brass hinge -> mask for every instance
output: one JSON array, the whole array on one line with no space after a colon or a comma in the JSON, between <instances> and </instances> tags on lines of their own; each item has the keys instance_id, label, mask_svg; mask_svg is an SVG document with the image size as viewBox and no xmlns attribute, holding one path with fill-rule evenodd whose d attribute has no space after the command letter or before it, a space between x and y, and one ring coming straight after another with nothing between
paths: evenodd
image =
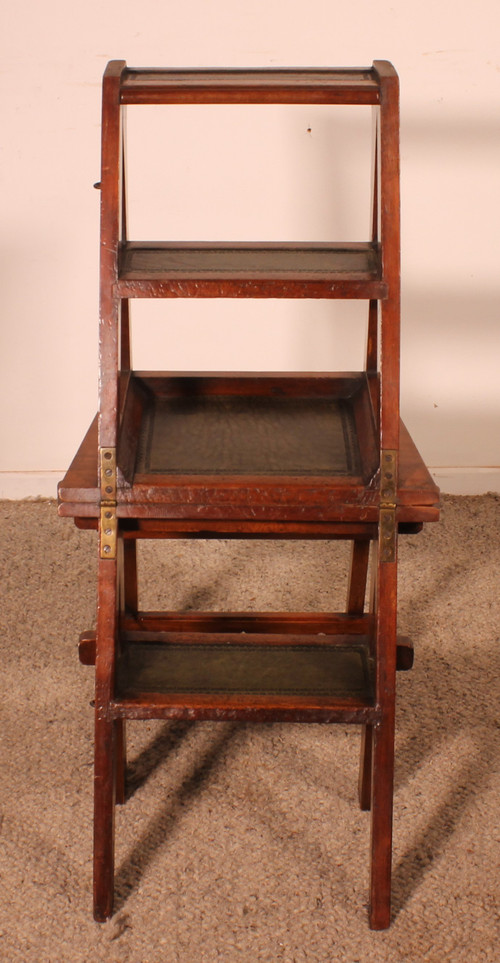
<instances>
[{"instance_id":1,"label":"brass hinge","mask_svg":"<svg viewBox=\"0 0 500 963\"><path fill-rule=\"evenodd\" d=\"M101 448L99 452L100 460L100 492L101 496L100 509L100 558L116 559L117 537L117 503L116 499L117 489L116 466L116 448Z\"/></svg>"},{"instance_id":2,"label":"brass hinge","mask_svg":"<svg viewBox=\"0 0 500 963\"><path fill-rule=\"evenodd\" d=\"M381 454L380 479L380 517L379 532L381 559L384 562L394 562L396 557L396 538L397 534L396 519L397 469L398 471L397 452L393 450L383 450Z\"/></svg>"}]
</instances>

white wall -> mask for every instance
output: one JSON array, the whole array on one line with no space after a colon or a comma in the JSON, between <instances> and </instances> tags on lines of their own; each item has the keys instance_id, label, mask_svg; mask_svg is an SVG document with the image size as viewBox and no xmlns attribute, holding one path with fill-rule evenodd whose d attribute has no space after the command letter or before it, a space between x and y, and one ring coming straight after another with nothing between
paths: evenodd
<instances>
[{"instance_id":1,"label":"white wall","mask_svg":"<svg viewBox=\"0 0 500 963\"><path fill-rule=\"evenodd\" d=\"M400 73L402 93L403 307L402 411L417 444L447 491L500 490L499 266L500 162L500 11L497 0L480 0L468 5L452 0L359 0L355 5L335 0L185 0L182 4L168 0L90 0L9 4L2 25L2 185L0 409L0 495L8 497L54 493L56 480L67 466L96 407L98 194L91 186L99 178L100 82L107 59L125 58L131 66L190 66L369 65L373 59L391 59ZM134 186L136 230L150 236L188 237L192 228L200 237L273 236L326 237L365 230L365 177L361 159L342 172L342 142L348 137L353 157L360 157L365 128L345 107L335 120L307 108L248 110L243 119L222 108L217 116L188 113L168 120L158 162L150 148L146 195ZM134 311L138 359L173 367L321 368L342 366L345 354L360 355L361 329L356 306L347 307L352 340L340 344L339 305L320 303L169 302ZM142 223L155 168L161 172L161 200L153 203L150 226ZM145 146L152 134L147 121L132 119ZM196 150L216 181L196 175Z\"/></svg>"}]
</instances>

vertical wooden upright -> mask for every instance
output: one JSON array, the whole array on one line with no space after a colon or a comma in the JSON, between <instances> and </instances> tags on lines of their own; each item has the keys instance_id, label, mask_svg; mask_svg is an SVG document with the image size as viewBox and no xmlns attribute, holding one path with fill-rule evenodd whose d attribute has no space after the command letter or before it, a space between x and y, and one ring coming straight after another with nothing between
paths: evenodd
<instances>
[{"instance_id":1,"label":"vertical wooden upright","mask_svg":"<svg viewBox=\"0 0 500 963\"><path fill-rule=\"evenodd\" d=\"M382 255L382 270L388 286L388 296L381 302L380 445L380 505L377 547L378 555L376 586L376 651L375 692L381 716L374 726L373 741L371 815L371 840L372 850L370 896L370 924L373 929L384 929L390 924L394 751L397 621L397 546L396 497L397 493L400 437L399 395L400 329L400 209L399 176L399 83L395 70L388 63L375 62L374 67L380 80L380 154L378 162L380 170L380 235Z\"/></svg>"},{"instance_id":2,"label":"vertical wooden upright","mask_svg":"<svg viewBox=\"0 0 500 963\"><path fill-rule=\"evenodd\" d=\"M109 64L103 78L102 113L100 283L99 356L98 468L100 476L100 495L97 632L96 639L95 749L94 786L94 916L101 922L112 913L114 877L114 816L116 797L116 741L119 736L117 723L110 718L109 706L114 694L115 665L118 648L118 608L119 554L117 532L117 477L118 389L120 365L120 305L113 291L118 277L118 260L121 231L122 185L122 148L120 94L120 82L125 63L118 61ZM123 792L120 779L120 797Z\"/></svg>"}]
</instances>

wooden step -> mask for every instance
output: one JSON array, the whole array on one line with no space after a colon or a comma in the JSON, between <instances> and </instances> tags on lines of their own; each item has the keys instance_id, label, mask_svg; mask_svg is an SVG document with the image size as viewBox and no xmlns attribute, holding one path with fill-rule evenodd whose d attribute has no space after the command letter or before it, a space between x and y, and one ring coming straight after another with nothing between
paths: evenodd
<instances>
[{"instance_id":1,"label":"wooden step","mask_svg":"<svg viewBox=\"0 0 500 963\"><path fill-rule=\"evenodd\" d=\"M121 104L182 103L256 103L377 104L380 99L380 88L376 72L372 69L301 69L167 70L157 69L151 70L127 68L122 75L120 93Z\"/></svg>"},{"instance_id":2,"label":"wooden step","mask_svg":"<svg viewBox=\"0 0 500 963\"><path fill-rule=\"evenodd\" d=\"M202 243L146 242L129 241L123 245L120 256L119 277L114 292L123 298L177 297L328 298L383 299L387 297L387 286L382 277L380 258L377 245L367 242L332 244L236 243L206 242Z\"/></svg>"},{"instance_id":3,"label":"wooden step","mask_svg":"<svg viewBox=\"0 0 500 963\"><path fill-rule=\"evenodd\" d=\"M345 718L349 722L361 722L374 718L373 673L367 637L359 636L354 643L348 636L295 636L276 634L256 635L246 638L244 633L213 634L201 633L132 633L122 635L116 678L115 694L110 711L117 718L188 718L258 720L297 720L322 721Z\"/></svg>"}]
</instances>

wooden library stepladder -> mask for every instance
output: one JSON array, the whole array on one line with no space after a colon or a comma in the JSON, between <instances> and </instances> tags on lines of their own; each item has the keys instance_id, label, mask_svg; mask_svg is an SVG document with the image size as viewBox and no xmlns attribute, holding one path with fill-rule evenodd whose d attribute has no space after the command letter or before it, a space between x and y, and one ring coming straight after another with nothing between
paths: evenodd
<instances>
[{"instance_id":1,"label":"wooden library stepladder","mask_svg":"<svg viewBox=\"0 0 500 963\"><path fill-rule=\"evenodd\" d=\"M126 797L125 723L127 719L279 721L358 724L362 732L359 796L361 808L371 811L370 926L381 930L390 924L391 869L396 669L412 667L412 647L396 636L398 534L415 532L438 517L438 492L399 416L400 269L399 262L399 88L395 68L382 60L365 69L193 70L131 69L122 61L111 61L104 74L102 128L99 411L59 488L59 514L74 518L78 527L97 529L99 542L97 627L80 637L80 661L95 668L94 917L102 922L112 914L114 879L114 807ZM128 240L126 230L123 113L128 104L194 104L343 104L370 106L374 114L372 226L369 239L355 243L187 243ZM358 298L367 301L366 369L358 372L286 374L137 372L130 367L129 298ZM139 608L136 551L137 538L346 539L353 543L346 609L343 613L148 612Z\"/></svg>"}]
</instances>

